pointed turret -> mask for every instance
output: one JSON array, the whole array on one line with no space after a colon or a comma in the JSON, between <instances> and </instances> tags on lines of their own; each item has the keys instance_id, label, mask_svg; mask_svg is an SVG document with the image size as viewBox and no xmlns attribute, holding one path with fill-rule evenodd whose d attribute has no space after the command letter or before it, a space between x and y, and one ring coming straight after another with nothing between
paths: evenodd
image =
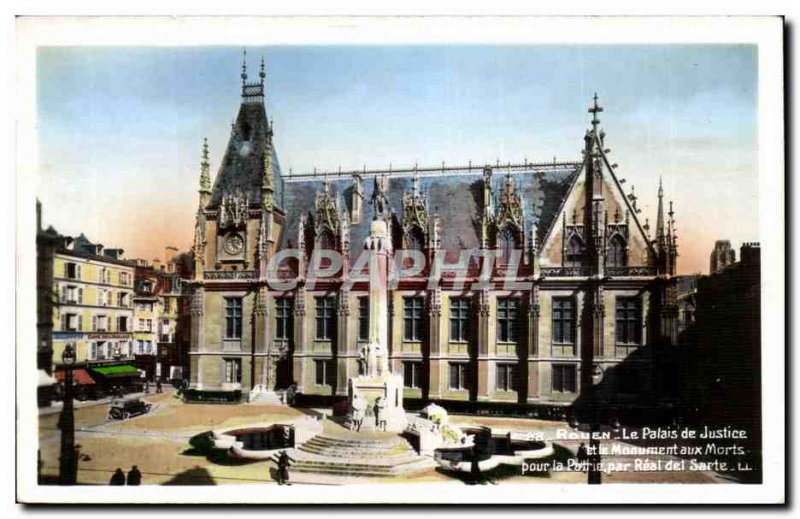
<instances>
[{"instance_id":1,"label":"pointed turret","mask_svg":"<svg viewBox=\"0 0 800 519\"><path fill-rule=\"evenodd\" d=\"M604 273L605 259L605 218L606 210L603 192L604 179L601 135L605 135L599 127L600 120L597 115L605 110L599 103L599 99L596 92L588 111L592 116L592 129L588 131L585 140L586 147L584 153L586 164L586 176L585 180L586 192L585 209L583 217L590 240L590 246L587 250L589 262L595 274L602 277Z\"/></svg>"},{"instance_id":2,"label":"pointed turret","mask_svg":"<svg viewBox=\"0 0 800 519\"><path fill-rule=\"evenodd\" d=\"M655 237L659 251L664 247L665 243L664 214L663 216L663 189L662 178L659 179L658 199L656 229L656 235Z\"/></svg>"},{"instance_id":3,"label":"pointed turret","mask_svg":"<svg viewBox=\"0 0 800 519\"><path fill-rule=\"evenodd\" d=\"M677 237L676 226L674 218L673 202L670 200L669 206L670 208L669 213L669 238L668 243L669 269L670 275L674 275L676 271L678 251L677 250Z\"/></svg>"},{"instance_id":4,"label":"pointed turret","mask_svg":"<svg viewBox=\"0 0 800 519\"><path fill-rule=\"evenodd\" d=\"M283 210L282 190L283 186L280 168L273 140L273 127L269 120L264 101L266 71L263 59L257 81L248 81L246 51L243 55L241 77L241 102L238 113L231 126L230 136L208 199L208 209L214 210L219 207L226 193L241 193L243 198L247 199L252 208L262 207Z\"/></svg>"}]
</instances>

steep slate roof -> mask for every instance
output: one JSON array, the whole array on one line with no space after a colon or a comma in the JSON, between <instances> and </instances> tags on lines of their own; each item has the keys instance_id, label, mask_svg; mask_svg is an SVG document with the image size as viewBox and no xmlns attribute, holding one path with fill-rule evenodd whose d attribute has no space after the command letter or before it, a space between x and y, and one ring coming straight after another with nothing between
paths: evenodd
<instances>
[{"instance_id":1,"label":"steep slate roof","mask_svg":"<svg viewBox=\"0 0 800 519\"><path fill-rule=\"evenodd\" d=\"M443 249L456 254L447 261L457 261L459 251L480 249L479 223L482 212L483 175L478 171L470 173L440 174L420 177L421 189L428 195L429 215L438 210L441 222L441 245ZM552 223L577 171L577 164L575 170L553 169L517 170L511 174L522 196L526 226L529 231L533 224L537 225L538 236L540 241ZM299 220L302 215L306 215L309 221L313 221L315 193L323 188L323 179L303 180L287 179L285 186L286 225L280 244L281 248L296 247ZM365 178L362 182L363 201L361 222L350 225L351 258L355 259L361 252L374 213L370 202L374 189L374 178ZM412 176L389 176L387 196L389 207L394 210L398 221L402 223L403 195L412 188ZM354 182L352 177L330 179L331 188L339 197L341 208L349 214L351 209L351 196ZM492 184L496 209L506 174L501 166L493 171Z\"/></svg>"},{"instance_id":2,"label":"steep slate roof","mask_svg":"<svg viewBox=\"0 0 800 519\"><path fill-rule=\"evenodd\" d=\"M263 162L268 126L266 110L262 102L242 102L237 117L232 127L230 138L214 182L208 209L216 208L221 201L224 192L231 192L238 189L247 194L250 204L255 206L261 204L261 181L263 173ZM271 158L274 169L274 206L283 210L283 181L275 147L270 145Z\"/></svg>"}]
</instances>

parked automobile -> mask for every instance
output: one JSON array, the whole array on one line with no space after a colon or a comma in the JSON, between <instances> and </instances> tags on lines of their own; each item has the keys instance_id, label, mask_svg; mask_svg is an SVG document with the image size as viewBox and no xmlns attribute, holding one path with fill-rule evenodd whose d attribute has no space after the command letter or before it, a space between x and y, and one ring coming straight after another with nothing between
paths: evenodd
<instances>
[{"instance_id":1,"label":"parked automobile","mask_svg":"<svg viewBox=\"0 0 800 519\"><path fill-rule=\"evenodd\" d=\"M127 399L113 399L110 405L108 415L108 419L113 420L121 420L148 413L152 405L139 398L131 398Z\"/></svg>"}]
</instances>

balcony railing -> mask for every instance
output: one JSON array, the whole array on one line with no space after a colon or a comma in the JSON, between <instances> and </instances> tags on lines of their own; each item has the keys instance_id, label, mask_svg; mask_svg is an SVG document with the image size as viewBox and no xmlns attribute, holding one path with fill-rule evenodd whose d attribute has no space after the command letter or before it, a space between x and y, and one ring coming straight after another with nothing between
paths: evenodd
<instances>
[{"instance_id":1,"label":"balcony railing","mask_svg":"<svg viewBox=\"0 0 800 519\"><path fill-rule=\"evenodd\" d=\"M607 276L618 277L641 277L654 276L658 273L656 267L648 266L608 266L604 269Z\"/></svg>"},{"instance_id":2,"label":"balcony railing","mask_svg":"<svg viewBox=\"0 0 800 519\"><path fill-rule=\"evenodd\" d=\"M658 273L656 267L648 266L607 266L604 270L605 276L618 277L647 277L654 276ZM541 267L541 274L546 277L578 277L591 275L591 267L580 266L578 267Z\"/></svg>"},{"instance_id":3,"label":"balcony railing","mask_svg":"<svg viewBox=\"0 0 800 519\"><path fill-rule=\"evenodd\" d=\"M549 277L574 277L589 276L591 272L590 267L579 266L577 267L542 267L540 272L542 276Z\"/></svg>"},{"instance_id":4,"label":"balcony railing","mask_svg":"<svg viewBox=\"0 0 800 519\"><path fill-rule=\"evenodd\" d=\"M214 270L204 271L204 277L209 280L245 280L258 279L257 271L253 270L234 270L228 271Z\"/></svg>"}]
</instances>

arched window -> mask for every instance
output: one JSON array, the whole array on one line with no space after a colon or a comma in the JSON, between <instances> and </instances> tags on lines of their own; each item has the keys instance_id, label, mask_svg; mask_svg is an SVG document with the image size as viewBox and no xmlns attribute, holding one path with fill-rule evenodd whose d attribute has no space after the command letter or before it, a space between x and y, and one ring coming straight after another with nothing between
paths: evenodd
<instances>
[{"instance_id":1,"label":"arched window","mask_svg":"<svg viewBox=\"0 0 800 519\"><path fill-rule=\"evenodd\" d=\"M566 252L565 265L573 267L580 266L582 265L585 251L585 246L583 241L578 235L573 235L568 242Z\"/></svg>"},{"instance_id":2,"label":"arched window","mask_svg":"<svg viewBox=\"0 0 800 519\"><path fill-rule=\"evenodd\" d=\"M502 230L498 236L498 243L499 259L501 263L506 264L510 262L514 250L519 248L519 241L515 232L511 228L507 227Z\"/></svg>"},{"instance_id":3,"label":"arched window","mask_svg":"<svg viewBox=\"0 0 800 519\"><path fill-rule=\"evenodd\" d=\"M627 262L626 247L625 242L620 235L613 236L608 245L607 265L610 266L618 266L616 267L626 266Z\"/></svg>"}]
</instances>

